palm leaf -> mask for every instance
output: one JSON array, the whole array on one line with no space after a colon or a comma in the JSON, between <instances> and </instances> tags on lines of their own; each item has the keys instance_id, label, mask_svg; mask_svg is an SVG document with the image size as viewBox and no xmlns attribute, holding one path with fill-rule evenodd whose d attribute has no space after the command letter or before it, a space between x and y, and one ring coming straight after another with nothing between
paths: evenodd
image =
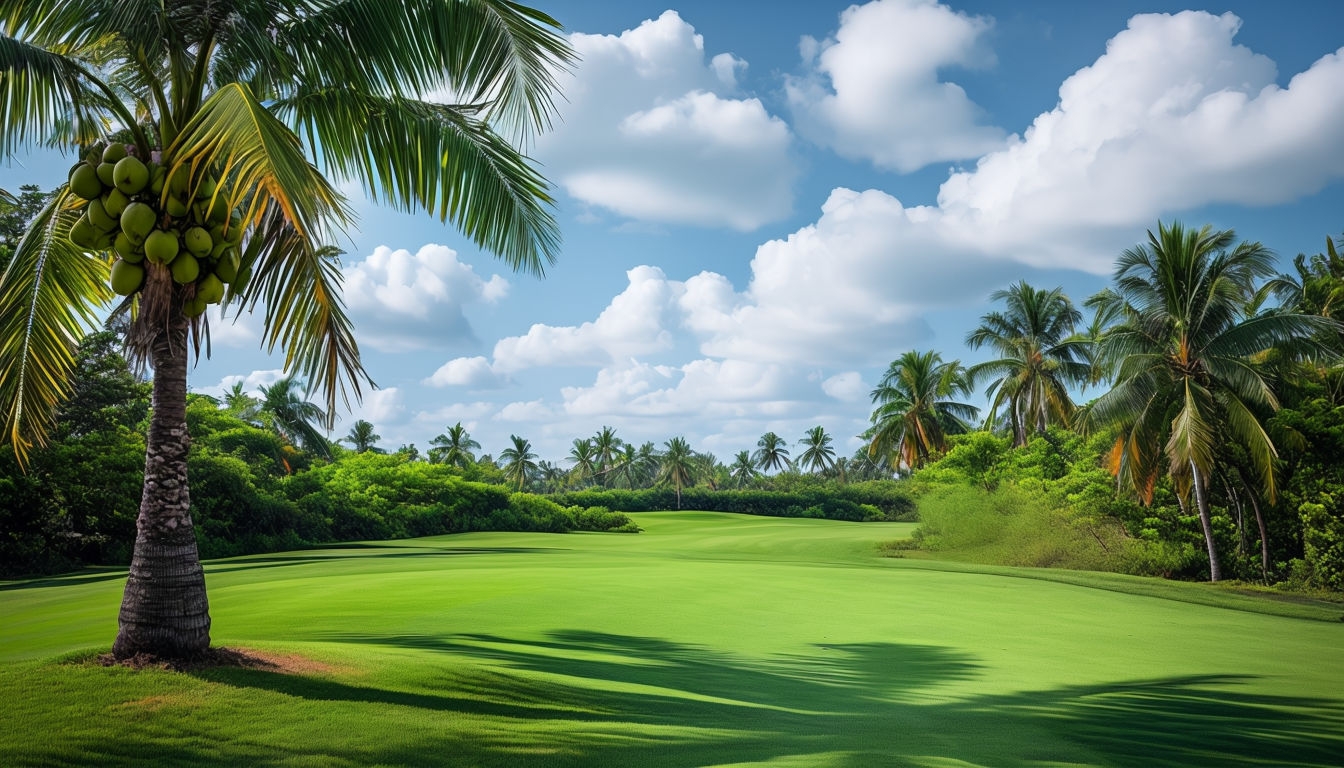
<instances>
[{"instance_id":1,"label":"palm leaf","mask_svg":"<svg viewBox=\"0 0 1344 768\"><path fill-rule=\"evenodd\" d=\"M0 102L5 105L0 123L0 154L11 155L21 147L35 143L56 146L87 143L108 130L108 102L100 88L76 60L7 35L0 35ZM7 32L12 30L12 20L6 19Z\"/></svg>"},{"instance_id":2,"label":"palm leaf","mask_svg":"<svg viewBox=\"0 0 1344 768\"><path fill-rule=\"evenodd\" d=\"M396 97L378 97L343 89L311 90L276 104L277 113L293 122L323 158L332 177L357 179L371 199L382 200L403 211L425 210L458 227L478 245L498 255L514 269L541 275L560 249L558 228L547 206L552 202L546 180L484 121L463 108Z\"/></svg>"},{"instance_id":3,"label":"palm leaf","mask_svg":"<svg viewBox=\"0 0 1344 768\"><path fill-rule=\"evenodd\" d=\"M75 363L76 347L83 336L97 326L97 310L111 298L108 262L85 253L69 242L67 235L79 212L66 207L72 199L67 189L61 187L37 217L13 253L8 267L0 279L0 399L9 438L21 463L34 443L41 446L54 422L54 408L69 392L69 377Z\"/></svg>"}]
</instances>

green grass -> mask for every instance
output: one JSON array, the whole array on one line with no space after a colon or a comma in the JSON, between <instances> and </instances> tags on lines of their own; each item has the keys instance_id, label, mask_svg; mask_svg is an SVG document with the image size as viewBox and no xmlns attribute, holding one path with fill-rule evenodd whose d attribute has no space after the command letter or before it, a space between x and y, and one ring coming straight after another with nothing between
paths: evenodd
<instances>
[{"instance_id":1,"label":"green grass","mask_svg":"<svg viewBox=\"0 0 1344 768\"><path fill-rule=\"evenodd\" d=\"M876 545L910 535L913 525L770 519L695 513L638 515L643 534L476 534L217 561L207 566L216 644L302 657L312 662L291 672L215 668L191 674L106 668L80 662L110 645L122 580L114 570L0 586L0 765L99 765L806 766L1338 766L1344 753L1344 623L1278 615L1283 604L1196 585L1073 573L1074 584L1034 577L1040 571L882 558Z\"/></svg>"}]
</instances>

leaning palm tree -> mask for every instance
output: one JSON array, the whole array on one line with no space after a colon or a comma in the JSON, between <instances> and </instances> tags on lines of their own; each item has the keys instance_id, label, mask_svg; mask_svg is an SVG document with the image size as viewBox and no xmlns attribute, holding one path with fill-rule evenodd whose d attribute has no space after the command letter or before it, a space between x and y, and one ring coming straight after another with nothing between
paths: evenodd
<instances>
[{"instance_id":1,"label":"leaning palm tree","mask_svg":"<svg viewBox=\"0 0 1344 768\"><path fill-rule=\"evenodd\" d=\"M1007 309L982 315L980 326L968 334L966 342L973 350L987 345L997 357L968 368L968 375L976 382L992 378L989 390L991 401L988 421L993 424L998 413L1004 410L1011 428L1014 445L1024 445L1031 432L1043 433L1050 424L1067 425L1075 409L1068 390L1071 385L1086 383L1090 369L1080 345L1071 337L1082 316L1061 289L1042 290L1021 281L991 294L991 301L1005 301Z\"/></svg>"},{"instance_id":2,"label":"leaning palm tree","mask_svg":"<svg viewBox=\"0 0 1344 768\"><path fill-rule=\"evenodd\" d=\"M192 655L209 647L210 618L189 508L185 403L188 352L207 336L204 301L221 298L239 310L259 310L267 348L284 347L288 366L325 394L328 415L368 384L341 297L337 263L316 253L352 219L339 185L348 183L401 210L430 212L515 268L540 273L558 250L558 230L549 211L548 185L517 149L517 143L549 125L555 76L573 57L554 19L506 0L311 0L296 4L277 0L9 0L0 16L0 160L30 146L55 145L77 150L87 165L71 171L84 195L64 186L31 224L0 279L0 404L8 436L21 462L51 428L53 407L66 393L77 344L112 300L110 245L78 221L93 221L104 234L119 225L89 190L101 180L88 167L126 153L162 169L162 188L134 193L154 214L136 221L194 237L182 222L223 215L221 234L240 258L227 295L221 282L151 262L135 289L135 269L119 269L119 287L136 291L122 306L134 314L131 351L154 370L153 414L148 435L144 492L114 654ZM111 142L100 159L91 152L100 142Z\"/></svg>"},{"instance_id":3,"label":"leaning palm tree","mask_svg":"<svg viewBox=\"0 0 1344 768\"><path fill-rule=\"evenodd\" d=\"M753 455L753 459L762 472L785 469L791 465L787 448L787 442L773 432L767 432L758 440L757 449Z\"/></svg>"},{"instance_id":4,"label":"leaning palm tree","mask_svg":"<svg viewBox=\"0 0 1344 768\"><path fill-rule=\"evenodd\" d=\"M341 442L348 442L353 450L357 453L373 452L380 453L384 452L376 447L376 444L382 437L374 432L375 426L367 420L360 419L355 422L346 437Z\"/></svg>"},{"instance_id":5,"label":"leaning palm tree","mask_svg":"<svg viewBox=\"0 0 1344 768\"><path fill-rule=\"evenodd\" d=\"M937 454L947 451L947 435L966 432L979 409L951 398L969 395L971 386L965 370L958 361L944 362L936 351L908 351L890 364L885 375L871 394L875 409L872 415L873 426L868 453L873 457L891 458L891 465L918 469Z\"/></svg>"},{"instance_id":6,"label":"leaning palm tree","mask_svg":"<svg viewBox=\"0 0 1344 768\"><path fill-rule=\"evenodd\" d=\"M1236 243L1233 231L1187 230L1181 224L1159 225L1157 234L1148 233L1148 242L1125 251L1117 261L1114 291L1100 296L1097 303L1113 305L1122 322L1107 333L1103 348L1108 358L1118 362L1116 384L1086 409L1083 428L1110 427L1120 434L1112 453L1112 469L1149 503L1160 474L1170 475L1183 499L1193 494L1206 544L1211 580L1220 580L1221 572L1211 521L1208 493L1223 441L1230 439L1243 446L1268 498L1274 498L1276 449L1259 416L1277 409L1278 401L1271 384L1250 358L1285 344L1298 345L1334 325L1328 319L1287 312L1245 316L1245 310L1260 281L1273 275L1273 253L1258 243Z\"/></svg>"},{"instance_id":7,"label":"leaning palm tree","mask_svg":"<svg viewBox=\"0 0 1344 768\"><path fill-rule=\"evenodd\" d=\"M683 487L694 484L695 478L701 467L701 463L685 439L681 437L674 437L664 443L665 450L661 454L659 481L671 483L675 487L677 502L677 509L681 509L681 492Z\"/></svg>"},{"instance_id":8,"label":"leaning palm tree","mask_svg":"<svg viewBox=\"0 0 1344 768\"><path fill-rule=\"evenodd\" d=\"M539 466L535 460L538 456L531 451L530 441L515 435L509 435L513 445L500 452L500 457L506 478L517 483L517 488L521 492L525 483L537 473Z\"/></svg>"},{"instance_id":9,"label":"leaning palm tree","mask_svg":"<svg viewBox=\"0 0 1344 768\"><path fill-rule=\"evenodd\" d=\"M819 425L807 431L799 443L804 449L798 457L797 462L803 469L816 473L823 473L832 467L835 462L835 450L831 447L832 437L826 433L823 427Z\"/></svg>"},{"instance_id":10,"label":"leaning palm tree","mask_svg":"<svg viewBox=\"0 0 1344 768\"><path fill-rule=\"evenodd\" d=\"M473 439L460 421L447 429L446 433L438 435L430 441L433 447L429 449L429 458L432 463L438 463L465 468L469 467L475 460L473 450L481 447L480 443Z\"/></svg>"},{"instance_id":11,"label":"leaning palm tree","mask_svg":"<svg viewBox=\"0 0 1344 768\"><path fill-rule=\"evenodd\" d=\"M258 407L259 418L285 440L312 453L330 459L330 452L327 440L318 429L317 425L326 421L327 415L322 408L307 400L302 390L304 384L291 374L280 379L271 385L260 387L261 398Z\"/></svg>"},{"instance_id":12,"label":"leaning palm tree","mask_svg":"<svg viewBox=\"0 0 1344 768\"><path fill-rule=\"evenodd\" d=\"M729 468L730 477L736 482L738 488L742 489L762 476L751 456L749 451L743 450L738 452Z\"/></svg>"}]
</instances>

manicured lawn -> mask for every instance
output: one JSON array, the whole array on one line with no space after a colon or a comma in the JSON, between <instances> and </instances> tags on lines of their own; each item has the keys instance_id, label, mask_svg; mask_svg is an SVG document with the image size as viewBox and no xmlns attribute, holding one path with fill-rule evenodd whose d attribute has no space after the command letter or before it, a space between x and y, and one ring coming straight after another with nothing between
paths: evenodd
<instances>
[{"instance_id":1,"label":"manicured lawn","mask_svg":"<svg viewBox=\"0 0 1344 768\"><path fill-rule=\"evenodd\" d=\"M1193 586L1082 573L1067 583L1029 572L878 557L876 544L908 535L910 526L683 513L638 515L642 534L478 534L219 561L206 566L217 645L258 649L280 664L275 670L135 671L78 663L111 645L122 580L116 571L0 585L0 764L254 765L653 766L748 765L794 766L1339 765L1344 762L1344 626L1327 606L1298 610L1333 622L1283 616L1283 605Z\"/></svg>"}]
</instances>

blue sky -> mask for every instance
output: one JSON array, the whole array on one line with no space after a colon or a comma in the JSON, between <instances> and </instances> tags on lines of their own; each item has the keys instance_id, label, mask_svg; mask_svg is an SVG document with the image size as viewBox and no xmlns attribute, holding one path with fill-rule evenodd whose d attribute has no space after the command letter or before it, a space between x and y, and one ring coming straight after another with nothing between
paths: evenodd
<instances>
[{"instance_id":1,"label":"blue sky","mask_svg":"<svg viewBox=\"0 0 1344 768\"><path fill-rule=\"evenodd\" d=\"M888 362L907 349L935 349L968 363L981 358L962 344L995 290L1020 279L1082 299L1103 286L1114 257L1162 219L1231 229L1290 257L1321 250L1325 235L1344 231L1344 7L1334 2L1229 2L1217 7L1168 3L986 2L678 2L568 0L542 6L564 24L583 60L564 82L560 125L529 149L557 188L564 249L545 280L513 274L432 217L399 214L356 200L361 222L345 244L346 296L370 373L381 388L337 424L338 437L360 416L373 421L385 447L427 442L459 419L491 454L504 449L511 433L529 438L542 458L560 461L574 439L610 425L632 443L680 436L725 460L773 430L792 442L819 423L850 453L870 414L867 394ZM244 316L237 324L214 323L214 356L190 373L192 388L213 393L240 379L251 388L275 379L282 362L259 351L256 321ZM0 169L0 187L59 183L66 161L30 155Z\"/></svg>"}]
</instances>

